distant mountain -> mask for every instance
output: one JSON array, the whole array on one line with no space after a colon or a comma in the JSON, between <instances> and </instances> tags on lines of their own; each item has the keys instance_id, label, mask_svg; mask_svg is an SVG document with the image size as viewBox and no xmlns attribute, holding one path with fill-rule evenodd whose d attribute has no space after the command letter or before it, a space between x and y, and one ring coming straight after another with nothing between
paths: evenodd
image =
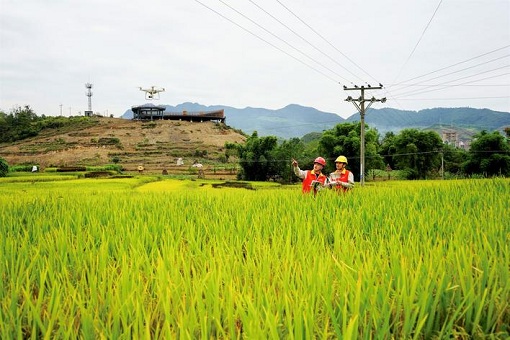
<instances>
[{"instance_id":1,"label":"distant mountain","mask_svg":"<svg viewBox=\"0 0 510 340\"><path fill-rule=\"evenodd\" d=\"M490 131L501 130L506 126L510 126L510 112L504 112L494 111L487 109L477 109L465 107L463 108L440 108L426 109L418 111L406 111L389 108L377 109L370 108L365 115L365 121L368 125L377 129L382 135L389 131L397 132L405 128L430 129L445 127L451 127L463 129L469 129L478 131L485 130ZM356 114L349 117L346 122L354 122L360 120L360 115Z\"/></svg>"},{"instance_id":2,"label":"distant mountain","mask_svg":"<svg viewBox=\"0 0 510 340\"><path fill-rule=\"evenodd\" d=\"M239 109L232 107L219 105L211 106L206 106L196 103L191 103L187 102L176 106L166 105L161 105L166 107L165 112L179 112L186 111L191 112L210 111L224 109L226 118L226 124L251 135L252 131L257 131L260 136L265 136L272 135L286 139L294 137L301 137L306 134L313 131L317 131L321 132L345 121L343 118L333 113L322 112L314 108L292 104L277 110L247 107L243 109ZM134 116L130 108L122 116L122 118L130 119Z\"/></svg>"},{"instance_id":3,"label":"distant mountain","mask_svg":"<svg viewBox=\"0 0 510 340\"><path fill-rule=\"evenodd\" d=\"M224 109L226 118L226 124L249 134L256 130L260 136L274 135L281 138L288 139L294 137L302 137L311 132L320 132L332 128L337 124L345 122L355 122L360 120L360 113L353 113L347 120L335 114L321 111L314 108L291 104L283 108L276 110L249 107L242 109L221 105L209 106L187 102L175 106L165 105L166 112L199 111L208 111ZM371 108L366 112L365 121L371 128L376 128L382 136L387 132L391 131L396 133L405 128L430 129L438 131L442 128L455 128L473 133L484 129L488 131L501 130L506 126L510 126L510 112L502 112L485 109L463 108L436 108L417 111L408 111L389 108L377 109ZM121 118L131 119L134 115L129 108Z\"/></svg>"}]
</instances>

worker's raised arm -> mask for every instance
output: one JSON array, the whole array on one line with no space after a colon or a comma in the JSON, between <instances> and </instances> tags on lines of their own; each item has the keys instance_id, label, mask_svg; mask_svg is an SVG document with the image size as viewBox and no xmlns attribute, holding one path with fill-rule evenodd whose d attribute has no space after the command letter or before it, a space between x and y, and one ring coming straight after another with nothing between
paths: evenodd
<instances>
[{"instance_id":1,"label":"worker's raised arm","mask_svg":"<svg viewBox=\"0 0 510 340\"><path fill-rule=\"evenodd\" d=\"M294 159L292 159L292 164L295 175L300 178L305 178L306 174L306 171L301 170L298 165L298 162Z\"/></svg>"}]
</instances>

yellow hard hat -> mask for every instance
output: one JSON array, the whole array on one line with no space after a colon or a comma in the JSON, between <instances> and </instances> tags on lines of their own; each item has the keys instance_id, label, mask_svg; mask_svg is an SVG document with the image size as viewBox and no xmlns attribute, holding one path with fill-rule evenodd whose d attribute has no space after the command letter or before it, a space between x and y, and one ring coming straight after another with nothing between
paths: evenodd
<instances>
[{"instance_id":1,"label":"yellow hard hat","mask_svg":"<svg viewBox=\"0 0 510 340\"><path fill-rule=\"evenodd\" d=\"M347 164L348 162L346 157L344 156L339 156L335 161L335 163L341 162L339 163L345 163Z\"/></svg>"}]
</instances>

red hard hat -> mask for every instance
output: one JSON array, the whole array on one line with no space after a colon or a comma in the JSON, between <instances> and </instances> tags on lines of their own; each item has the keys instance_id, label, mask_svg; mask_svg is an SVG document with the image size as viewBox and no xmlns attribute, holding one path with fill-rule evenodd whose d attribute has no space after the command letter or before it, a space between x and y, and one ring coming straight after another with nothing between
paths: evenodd
<instances>
[{"instance_id":1,"label":"red hard hat","mask_svg":"<svg viewBox=\"0 0 510 340\"><path fill-rule=\"evenodd\" d=\"M317 157L314 161L314 163L317 163L323 165L321 166L326 166L326 162L324 158L321 157Z\"/></svg>"}]
</instances>

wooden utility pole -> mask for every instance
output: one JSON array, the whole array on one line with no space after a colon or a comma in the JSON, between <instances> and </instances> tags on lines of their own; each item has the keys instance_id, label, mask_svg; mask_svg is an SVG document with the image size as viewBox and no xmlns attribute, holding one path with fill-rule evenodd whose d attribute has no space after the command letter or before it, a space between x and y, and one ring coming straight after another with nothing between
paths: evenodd
<instances>
[{"instance_id":1,"label":"wooden utility pole","mask_svg":"<svg viewBox=\"0 0 510 340\"><path fill-rule=\"evenodd\" d=\"M360 139L361 137L360 148L360 182L361 186L364 186L365 180L364 171L365 173L365 124L364 119L366 110L375 102L386 102L386 98L378 99L372 97L369 99L365 99L365 90L371 90L382 89L383 85L379 83L379 86L373 87L370 85L360 87L356 85L351 88L344 86L344 90L349 91L356 90L361 92L359 98L355 99L349 96L344 100L348 102L352 102L359 112L360 113L361 121L360 119L361 126ZM365 108L365 102L368 102L368 104Z\"/></svg>"}]
</instances>

